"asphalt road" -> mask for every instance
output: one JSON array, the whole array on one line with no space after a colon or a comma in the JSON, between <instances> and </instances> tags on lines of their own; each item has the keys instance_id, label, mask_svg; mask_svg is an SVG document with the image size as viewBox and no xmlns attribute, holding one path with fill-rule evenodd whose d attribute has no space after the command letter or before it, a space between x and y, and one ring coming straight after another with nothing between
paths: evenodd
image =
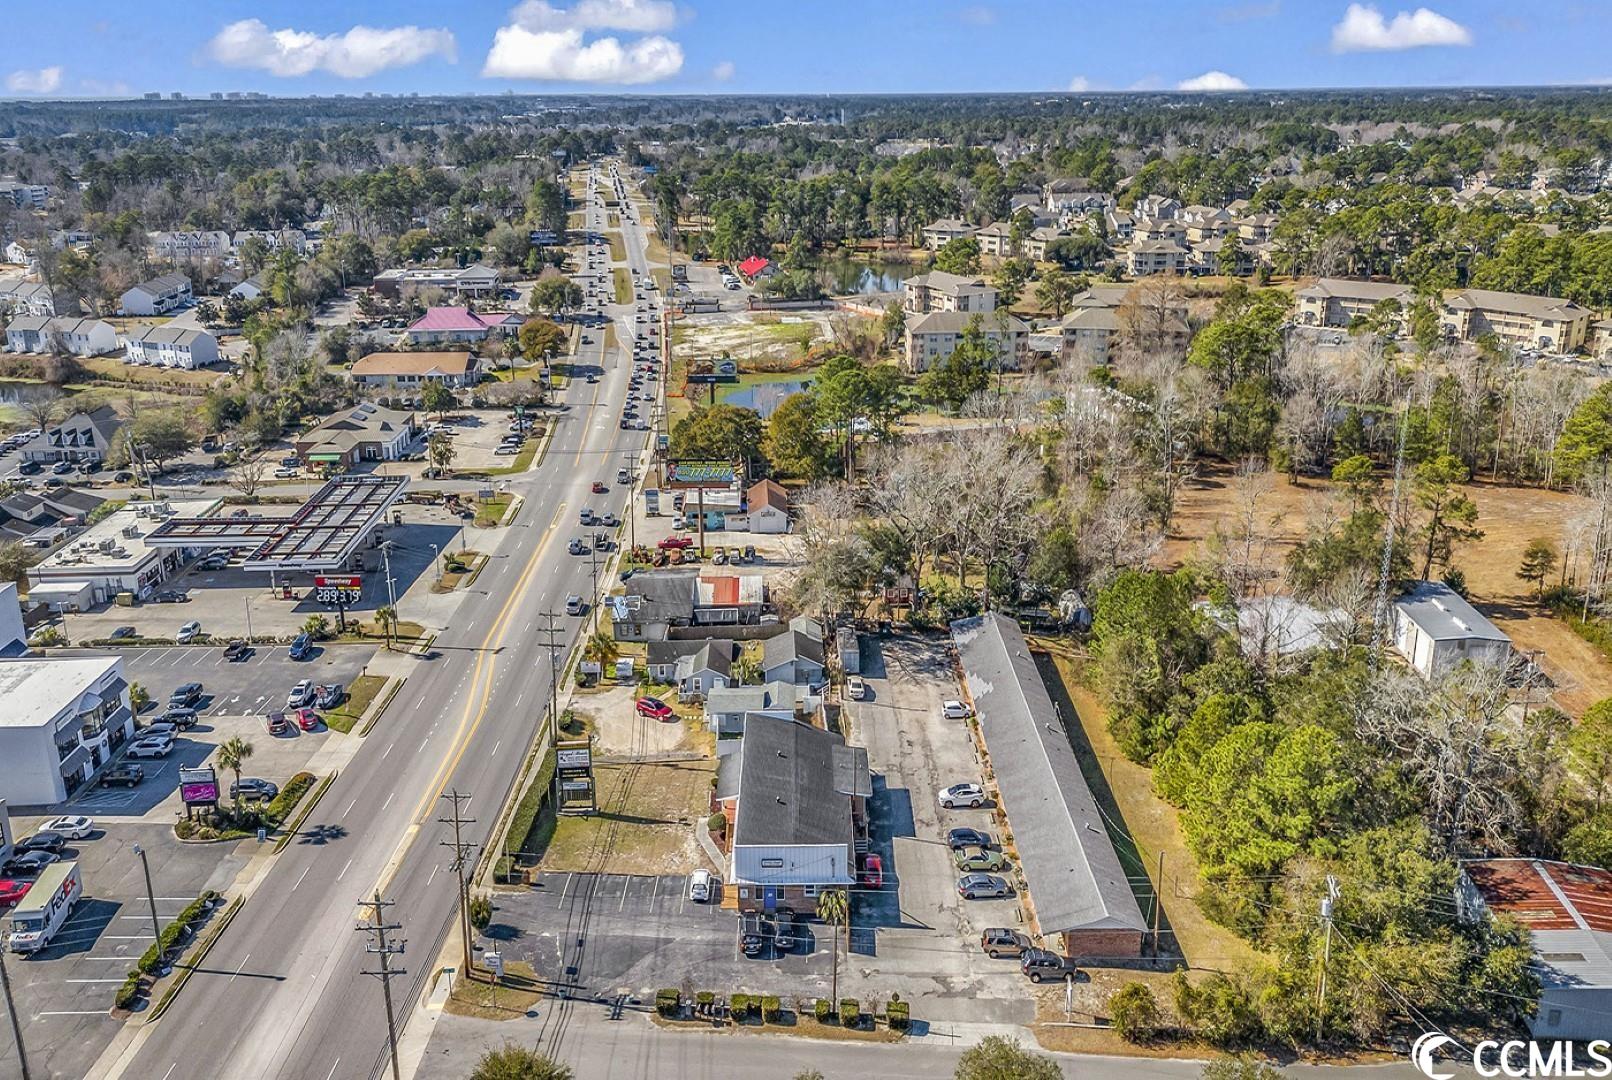
<instances>
[{"instance_id":1,"label":"asphalt road","mask_svg":"<svg viewBox=\"0 0 1612 1080\"><path fill-rule=\"evenodd\" d=\"M510 488L526 498L524 511L427 659L421 659L381 725L331 787L303 831L321 840L288 846L166 1018L142 1032L108 1077L368 1078L385 1067L386 1025L379 980L361 973L376 966L356 928L360 902L378 890L396 904L385 912L407 950L396 962L405 974L392 982L397 1014L406 1015L454 918L455 892L441 792L449 787L471 795L465 839L480 843L492 825L539 724L548 698L549 665L537 613L561 610L566 595L591 593L589 560L565 554L578 506L623 513L628 489L613 485L606 497L588 494L593 479L612 479L625 454L643 448L648 433L618 428L630 365L622 355L603 357L600 334L578 359L602 367L600 382L574 381L565 394L553 442L540 469L510 480ZM627 225L628 260L647 276L641 229ZM612 308L621 341L630 342L632 309ZM573 637L582 620L569 617L563 627Z\"/></svg>"}]
</instances>

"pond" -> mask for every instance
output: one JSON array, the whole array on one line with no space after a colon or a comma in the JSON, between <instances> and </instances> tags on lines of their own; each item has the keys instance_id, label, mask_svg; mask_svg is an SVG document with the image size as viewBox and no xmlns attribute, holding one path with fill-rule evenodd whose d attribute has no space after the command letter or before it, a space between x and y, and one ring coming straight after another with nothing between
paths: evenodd
<instances>
[{"instance_id":1,"label":"pond","mask_svg":"<svg viewBox=\"0 0 1612 1080\"><path fill-rule=\"evenodd\" d=\"M923 268L907 263L885 263L860 261L841 257L822 260L818 266L824 277L824 284L831 295L838 295L900 292L904 281L921 272Z\"/></svg>"},{"instance_id":2,"label":"pond","mask_svg":"<svg viewBox=\"0 0 1612 1080\"><path fill-rule=\"evenodd\" d=\"M722 396L722 401L727 404L754 410L764 419L768 419L784 399L806 388L810 380L778 380L742 386Z\"/></svg>"}]
</instances>

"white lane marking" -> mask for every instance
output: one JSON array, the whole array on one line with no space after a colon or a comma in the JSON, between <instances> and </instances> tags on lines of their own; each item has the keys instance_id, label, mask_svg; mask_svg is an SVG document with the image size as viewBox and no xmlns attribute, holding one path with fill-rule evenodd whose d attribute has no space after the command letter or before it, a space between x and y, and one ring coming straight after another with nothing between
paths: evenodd
<instances>
[{"instance_id":1,"label":"white lane marking","mask_svg":"<svg viewBox=\"0 0 1612 1080\"><path fill-rule=\"evenodd\" d=\"M440 867L434 865L431 873L428 877L426 885L429 886L439 868Z\"/></svg>"},{"instance_id":2,"label":"white lane marking","mask_svg":"<svg viewBox=\"0 0 1612 1080\"><path fill-rule=\"evenodd\" d=\"M423 740L420 746L420 752L424 752L429 742L429 736L427 739Z\"/></svg>"},{"instance_id":3,"label":"white lane marking","mask_svg":"<svg viewBox=\"0 0 1612 1080\"><path fill-rule=\"evenodd\" d=\"M176 1060L170 1067L170 1068L163 1076L162 1080L169 1080L169 1078L173 1073L176 1070L178 1062Z\"/></svg>"},{"instance_id":4,"label":"white lane marking","mask_svg":"<svg viewBox=\"0 0 1612 1080\"><path fill-rule=\"evenodd\" d=\"M395 743L388 746L386 750L383 754L382 761L389 755L391 750L395 744Z\"/></svg>"},{"instance_id":5,"label":"white lane marking","mask_svg":"<svg viewBox=\"0 0 1612 1080\"><path fill-rule=\"evenodd\" d=\"M501 744L501 740L498 740L495 744L490 753L489 756L495 756Z\"/></svg>"},{"instance_id":6,"label":"white lane marking","mask_svg":"<svg viewBox=\"0 0 1612 1080\"><path fill-rule=\"evenodd\" d=\"M250 954L248 952L243 958L235 973L233 973L228 981L233 982L243 969L245 964L249 958Z\"/></svg>"},{"instance_id":7,"label":"white lane marking","mask_svg":"<svg viewBox=\"0 0 1612 1080\"><path fill-rule=\"evenodd\" d=\"M338 876L337 880L341 880L351 865L353 860L349 859Z\"/></svg>"},{"instance_id":8,"label":"white lane marking","mask_svg":"<svg viewBox=\"0 0 1612 1080\"><path fill-rule=\"evenodd\" d=\"M383 812L388 807L395 796L395 790L388 794L389 795L382 808Z\"/></svg>"},{"instance_id":9,"label":"white lane marking","mask_svg":"<svg viewBox=\"0 0 1612 1080\"><path fill-rule=\"evenodd\" d=\"M355 795L354 798L344 810L340 819L344 819L354 806L357 800Z\"/></svg>"},{"instance_id":10,"label":"white lane marking","mask_svg":"<svg viewBox=\"0 0 1612 1080\"><path fill-rule=\"evenodd\" d=\"M307 875L311 868L309 865L298 878L293 887L293 892L299 886L301 882Z\"/></svg>"},{"instance_id":11,"label":"white lane marking","mask_svg":"<svg viewBox=\"0 0 1612 1080\"><path fill-rule=\"evenodd\" d=\"M333 1077L340 1060L339 1058L338 1058L327 1075L326 1080L331 1080L331 1077Z\"/></svg>"}]
</instances>

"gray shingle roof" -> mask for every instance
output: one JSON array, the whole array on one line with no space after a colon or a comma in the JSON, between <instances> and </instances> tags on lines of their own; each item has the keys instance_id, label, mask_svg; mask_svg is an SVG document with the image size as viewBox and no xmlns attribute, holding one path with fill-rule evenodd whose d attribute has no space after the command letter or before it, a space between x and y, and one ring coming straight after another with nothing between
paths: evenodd
<instances>
[{"instance_id":1,"label":"gray shingle roof","mask_svg":"<svg viewBox=\"0 0 1612 1080\"><path fill-rule=\"evenodd\" d=\"M1146 930L1147 926L1066 732L1017 624L998 613L953 622L952 631L1043 934L1086 929Z\"/></svg>"},{"instance_id":2,"label":"gray shingle roof","mask_svg":"<svg viewBox=\"0 0 1612 1080\"><path fill-rule=\"evenodd\" d=\"M759 715L748 718L741 753L734 844L769 845L855 844L850 796L871 793L871 782L865 750L846 746L836 734L795 721Z\"/></svg>"},{"instance_id":3,"label":"gray shingle roof","mask_svg":"<svg viewBox=\"0 0 1612 1080\"><path fill-rule=\"evenodd\" d=\"M804 659L821 666L826 664L823 643L820 635L815 637L803 630L791 628L783 633L765 640L763 651L763 669L769 671L778 666Z\"/></svg>"}]
</instances>

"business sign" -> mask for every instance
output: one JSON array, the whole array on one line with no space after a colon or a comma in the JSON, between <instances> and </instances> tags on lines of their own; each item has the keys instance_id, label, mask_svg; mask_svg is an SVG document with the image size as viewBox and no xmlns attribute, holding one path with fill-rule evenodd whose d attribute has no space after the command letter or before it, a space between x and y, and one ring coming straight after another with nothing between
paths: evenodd
<instances>
[{"instance_id":1,"label":"business sign","mask_svg":"<svg viewBox=\"0 0 1612 1080\"><path fill-rule=\"evenodd\" d=\"M205 766L191 768L183 767L179 768L179 783L182 800L185 805L214 805L219 801L220 791L214 768Z\"/></svg>"},{"instance_id":2,"label":"business sign","mask_svg":"<svg viewBox=\"0 0 1612 1080\"><path fill-rule=\"evenodd\" d=\"M664 486L671 489L694 489L710 487L727 487L733 485L737 477L737 470L733 463L725 461L669 461L666 465L666 482Z\"/></svg>"},{"instance_id":3,"label":"business sign","mask_svg":"<svg viewBox=\"0 0 1612 1080\"><path fill-rule=\"evenodd\" d=\"M534 245L544 246L556 244L558 238L555 232L550 230L533 230L529 232L529 241Z\"/></svg>"},{"instance_id":4,"label":"business sign","mask_svg":"<svg viewBox=\"0 0 1612 1080\"><path fill-rule=\"evenodd\" d=\"M362 599L362 579L360 575L316 575L314 595L317 602L327 604L354 604Z\"/></svg>"},{"instance_id":5,"label":"business sign","mask_svg":"<svg viewBox=\"0 0 1612 1080\"><path fill-rule=\"evenodd\" d=\"M591 747L587 745L563 747L557 750L557 768L561 770L586 770L591 769Z\"/></svg>"}]
</instances>

